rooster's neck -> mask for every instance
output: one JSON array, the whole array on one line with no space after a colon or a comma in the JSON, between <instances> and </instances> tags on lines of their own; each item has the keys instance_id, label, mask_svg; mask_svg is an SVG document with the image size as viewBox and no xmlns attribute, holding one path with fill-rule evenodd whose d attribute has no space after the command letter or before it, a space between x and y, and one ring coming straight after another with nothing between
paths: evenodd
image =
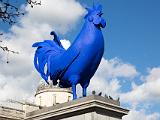
<instances>
[{"instance_id":1,"label":"rooster's neck","mask_svg":"<svg viewBox=\"0 0 160 120\"><path fill-rule=\"evenodd\" d=\"M74 42L74 43L77 42L81 42L79 41L83 42L81 41L86 40L86 37L90 40L96 39L98 36L102 36L102 34L101 29L96 27L93 23L86 20L80 32Z\"/></svg>"}]
</instances>

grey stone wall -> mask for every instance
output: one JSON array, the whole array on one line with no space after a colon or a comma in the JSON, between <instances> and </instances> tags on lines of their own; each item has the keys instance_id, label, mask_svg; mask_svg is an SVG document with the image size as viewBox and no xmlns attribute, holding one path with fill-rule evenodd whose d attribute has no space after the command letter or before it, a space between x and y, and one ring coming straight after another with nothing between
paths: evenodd
<instances>
[{"instance_id":1,"label":"grey stone wall","mask_svg":"<svg viewBox=\"0 0 160 120\"><path fill-rule=\"evenodd\" d=\"M81 115L73 116L68 118L60 119L61 120L122 120L117 118L116 118L104 115L96 113L97 112L89 112L91 113L86 113Z\"/></svg>"}]
</instances>

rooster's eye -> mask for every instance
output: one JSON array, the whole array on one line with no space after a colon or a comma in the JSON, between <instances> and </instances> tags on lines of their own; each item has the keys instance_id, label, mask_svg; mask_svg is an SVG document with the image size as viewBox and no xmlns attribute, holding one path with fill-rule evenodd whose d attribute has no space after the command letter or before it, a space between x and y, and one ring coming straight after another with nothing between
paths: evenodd
<instances>
[{"instance_id":1,"label":"rooster's eye","mask_svg":"<svg viewBox=\"0 0 160 120\"><path fill-rule=\"evenodd\" d=\"M98 13L97 15L101 17L103 14L104 13Z\"/></svg>"}]
</instances>

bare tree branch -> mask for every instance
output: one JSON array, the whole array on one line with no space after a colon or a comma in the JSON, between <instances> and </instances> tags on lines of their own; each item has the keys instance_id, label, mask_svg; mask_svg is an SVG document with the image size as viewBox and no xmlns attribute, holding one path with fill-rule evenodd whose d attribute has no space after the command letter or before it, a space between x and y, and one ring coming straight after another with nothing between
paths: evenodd
<instances>
[{"instance_id":1,"label":"bare tree branch","mask_svg":"<svg viewBox=\"0 0 160 120\"><path fill-rule=\"evenodd\" d=\"M0 20L2 20L2 22L9 23L11 25L15 23L16 23L16 18L21 16L22 15L26 14L25 13L25 11L23 11L17 7L17 6L10 2L8 1L10 0L0 0ZM26 0L27 5L28 4L33 8L34 5L41 5L41 1L39 2L31 0Z\"/></svg>"},{"instance_id":2,"label":"bare tree branch","mask_svg":"<svg viewBox=\"0 0 160 120\"><path fill-rule=\"evenodd\" d=\"M12 50L11 50L6 46L0 46L1 49L5 52L7 52L7 60L6 62L8 65L9 61L9 53L18 54L20 53ZM1 40L1 42L2 42L2 41Z\"/></svg>"},{"instance_id":3,"label":"bare tree branch","mask_svg":"<svg viewBox=\"0 0 160 120\"><path fill-rule=\"evenodd\" d=\"M19 15L24 15L24 13L20 11L18 7L15 6L8 2L8 0L7 1L5 0L1 0L0 13L0 19L3 21L1 22L8 23L11 25L15 23L17 17L21 16Z\"/></svg>"},{"instance_id":4,"label":"bare tree branch","mask_svg":"<svg viewBox=\"0 0 160 120\"><path fill-rule=\"evenodd\" d=\"M16 52L12 50L8 49L8 47L6 46L0 46L0 47L3 51L10 52L15 54L19 54L19 52Z\"/></svg>"},{"instance_id":5,"label":"bare tree branch","mask_svg":"<svg viewBox=\"0 0 160 120\"><path fill-rule=\"evenodd\" d=\"M10 25L14 25L12 24L16 23L16 19L21 16L25 14L25 11L22 10L13 3L13 0L11 3L10 0L0 0L0 22L7 23ZM1 49L5 52L7 52L7 63L9 63L8 58L8 54L9 52L15 54L19 54L19 52L14 52L16 51L11 50L6 46L1 46L0 44L0 49ZM33 6L37 5L41 5L41 1L39 2L35 0L26 0L26 4L29 4L33 9ZM0 36L4 35L2 34L4 33L0 33ZM3 42L1 39L0 42Z\"/></svg>"},{"instance_id":6,"label":"bare tree branch","mask_svg":"<svg viewBox=\"0 0 160 120\"><path fill-rule=\"evenodd\" d=\"M41 1L39 1L27 0L27 3L30 4L31 7L33 8L34 5L41 5Z\"/></svg>"}]
</instances>

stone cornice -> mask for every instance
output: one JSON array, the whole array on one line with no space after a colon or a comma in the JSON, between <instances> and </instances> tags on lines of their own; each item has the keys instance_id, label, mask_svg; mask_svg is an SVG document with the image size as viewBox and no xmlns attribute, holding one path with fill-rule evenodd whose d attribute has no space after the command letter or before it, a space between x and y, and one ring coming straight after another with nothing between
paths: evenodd
<instances>
[{"instance_id":1,"label":"stone cornice","mask_svg":"<svg viewBox=\"0 0 160 120\"><path fill-rule=\"evenodd\" d=\"M37 90L36 94L35 95L35 96L41 93L48 92L65 92L72 93L72 90L71 89L61 88L53 87L55 88L46 87L45 88Z\"/></svg>"},{"instance_id":2,"label":"stone cornice","mask_svg":"<svg viewBox=\"0 0 160 120\"><path fill-rule=\"evenodd\" d=\"M51 84L47 85L43 84L40 84L37 89L36 94L35 92L35 96L41 93L46 92L65 92L72 93L72 89L70 88L61 88L57 86L55 86Z\"/></svg>"}]
</instances>

